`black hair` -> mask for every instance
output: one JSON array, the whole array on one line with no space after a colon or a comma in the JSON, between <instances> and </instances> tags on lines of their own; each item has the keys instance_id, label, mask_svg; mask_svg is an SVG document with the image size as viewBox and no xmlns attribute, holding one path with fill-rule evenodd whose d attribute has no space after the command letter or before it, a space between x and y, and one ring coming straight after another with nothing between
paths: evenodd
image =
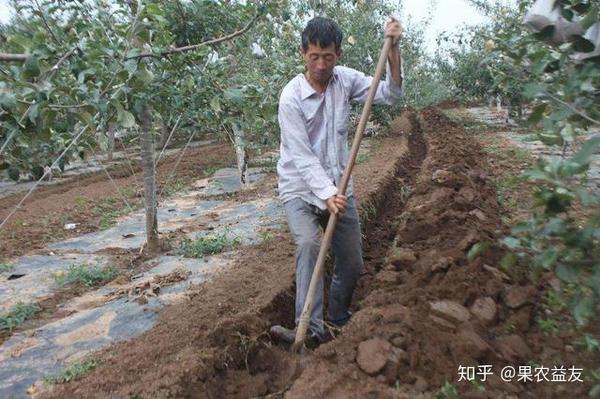
<instances>
[{"instance_id":1,"label":"black hair","mask_svg":"<svg viewBox=\"0 0 600 399\"><path fill-rule=\"evenodd\" d=\"M332 19L321 17L315 17L308 22L302 34L302 47L304 51L308 50L309 44L317 45L323 48L327 47L334 43L336 51L341 50L342 37L342 33L337 23Z\"/></svg>"}]
</instances>

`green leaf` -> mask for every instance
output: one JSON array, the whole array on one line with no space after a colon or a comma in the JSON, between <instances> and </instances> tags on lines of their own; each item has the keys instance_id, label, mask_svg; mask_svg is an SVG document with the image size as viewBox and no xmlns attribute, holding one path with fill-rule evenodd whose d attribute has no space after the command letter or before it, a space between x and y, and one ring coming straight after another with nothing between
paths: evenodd
<instances>
[{"instance_id":1,"label":"green leaf","mask_svg":"<svg viewBox=\"0 0 600 399\"><path fill-rule=\"evenodd\" d=\"M44 174L44 168L38 165L34 165L31 170L32 174L36 180L40 179Z\"/></svg>"},{"instance_id":2,"label":"green leaf","mask_svg":"<svg viewBox=\"0 0 600 399\"><path fill-rule=\"evenodd\" d=\"M537 255L535 259L536 263L543 267L543 268L548 270L552 268L552 267L556 262L558 258L558 252L555 248L550 248Z\"/></svg>"},{"instance_id":3,"label":"green leaf","mask_svg":"<svg viewBox=\"0 0 600 399\"><path fill-rule=\"evenodd\" d=\"M14 93L9 91L0 91L0 106L5 109L11 109L15 107L16 105L16 97Z\"/></svg>"},{"instance_id":4,"label":"green leaf","mask_svg":"<svg viewBox=\"0 0 600 399\"><path fill-rule=\"evenodd\" d=\"M593 386L589 392L589 396L593 398L599 397L600 395L600 382L598 385L597 383L594 387Z\"/></svg>"},{"instance_id":5,"label":"green leaf","mask_svg":"<svg viewBox=\"0 0 600 399\"><path fill-rule=\"evenodd\" d=\"M538 123L542 118L547 107L547 104L543 103L545 104L538 105L531 114L528 119L528 123L533 125L534 124Z\"/></svg>"},{"instance_id":6,"label":"green leaf","mask_svg":"<svg viewBox=\"0 0 600 399\"><path fill-rule=\"evenodd\" d=\"M543 86L537 83L527 83L524 87L523 94L525 97L530 98L534 98L538 96L542 91L543 93Z\"/></svg>"},{"instance_id":7,"label":"green leaf","mask_svg":"<svg viewBox=\"0 0 600 399\"><path fill-rule=\"evenodd\" d=\"M139 67L135 75L139 80L145 83L149 83L150 82L154 79L154 75L151 71L147 70L145 66Z\"/></svg>"},{"instance_id":8,"label":"green leaf","mask_svg":"<svg viewBox=\"0 0 600 399\"><path fill-rule=\"evenodd\" d=\"M502 243L508 248L512 250L519 248L521 245L520 240L514 237L506 237L502 239Z\"/></svg>"},{"instance_id":9,"label":"green leaf","mask_svg":"<svg viewBox=\"0 0 600 399\"><path fill-rule=\"evenodd\" d=\"M560 132L560 134L564 141L568 142L572 142L574 139L574 131L571 125L568 122Z\"/></svg>"},{"instance_id":10,"label":"green leaf","mask_svg":"<svg viewBox=\"0 0 600 399\"><path fill-rule=\"evenodd\" d=\"M468 250L467 259L470 261L481 255L487 251L490 246L490 242L488 241L482 241L484 242L479 242L473 245L469 251Z\"/></svg>"},{"instance_id":11,"label":"green leaf","mask_svg":"<svg viewBox=\"0 0 600 399\"><path fill-rule=\"evenodd\" d=\"M600 11L600 10L597 4L593 4L587 12L585 16L580 22L581 28L582 26L583 31L587 31L593 24L599 21Z\"/></svg>"},{"instance_id":12,"label":"green leaf","mask_svg":"<svg viewBox=\"0 0 600 399\"><path fill-rule=\"evenodd\" d=\"M154 16L163 16L164 14L163 10L161 8L158 4L154 3L153 3L146 5L146 12Z\"/></svg>"},{"instance_id":13,"label":"green leaf","mask_svg":"<svg viewBox=\"0 0 600 399\"><path fill-rule=\"evenodd\" d=\"M20 170L15 167L10 167L7 172L10 179L16 182L18 182L20 175Z\"/></svg>"},{"instance_id":14,"label":"green leaf","mask_svg":"<svg viewBox=\"0 0 600 399\"><path fill-rule=\"evenodd\" d=\"M594 51L595 47L594 43L588 40L584 37L579 35L574 35L575 39L573 47L574 51L581 52L585 53Z\"/></svg>"},{"instance_id":15,"label":"green leaf","mask_svg":"<svg viewBox=\"0 0 600 399\"><path fill-rule=\"evenodd\" d=\"M500 265L502 269L506 270L513 266L516 263L517 259L516 255L512 252L507 252L503 257L500 262Z\"/></svg>"},{"instance_id":16,"label":"green leaf","mask_svg":"<svg viewBox=\"0 0 600 399\"><path fill-rule=\"evenodd\" d=\"M133 76L137 70L138 66L138 62L137 59L130 59L125 62L125 69L129 72L129 76Z\"/></svg>"},{"instance_id":17,"label":"green leaf","mask_svg":"<svg viewBox=\"0 0 600 399\"><path fill-rule=\"evenodd\" d=\"M561 280L568 283L574 283L581 272L572 266L567 265L563 264L559 264L556 268L556 276Z\"/></svg>"},{"instance_id":18,"label":"green leaf","mask_svg":"<svg viewBox=\"0 0 600 399\"><path fill-rule=\"evenodd\" d=\"M595 303L594 298L590 296L586 296L578 302L573 310L573 314L576 320L579 325L584 325L594 316L595 312Z\"/></svg>"},{"instance_id":19,"label":"green leaf","mask_svg":"<svg viewBox=\"0 0 600 399\"><path fill-rule=\"evenodd\" d=\"M117 120L121 127L126 128L131 128L135 126L136 124L134 116L129 112L125 110L121 110L123 111L119 112Z\"/></svg>"},{"instance_id":20,"label":"green leaf","mask_svg":"<svg viewBox=\"0 0 600 399\"><path fill-rule=\"evenodd\" d=\"M215 96L211 99L210 104L211 109L217 114L220 114L222 110L220 104L219 98Z\"/></svg>"},{"instance_id":21,"label":"green leaf","mask_svg":"<svg viewBox=\"0 0 600 399\"><path fill-rule=\"evenodd\" d=\"M241 102L244 98L244 93L242 89L236 88L232 88L234 89L228 89L224 91L224 95L225 99L235 102Z\"/></svg>"},{"instance_id":22,"label":"green leaf","mask_svg":"<svg viewBox=\"0 0 600 399\"><path fill-rule=\"evenodd\" d=\"M24 64L24 77L27 79L32 79L37 78L40 74L40 69L38 59L34 56L30 55L26 60Z\"/></svg>"},{"instance_id":23,"label":"green leaf","mask_svg":"<svg viewBox=\"0 0 600 399\"><path fill-rule=\"evenodd\" d=\"M595 136L588 140L583 144L581 148L571 159L571 161L575 162L582 165L589 163L590 158L595 152L600 145L600 136Z\"/></svg>"}]
</instances>

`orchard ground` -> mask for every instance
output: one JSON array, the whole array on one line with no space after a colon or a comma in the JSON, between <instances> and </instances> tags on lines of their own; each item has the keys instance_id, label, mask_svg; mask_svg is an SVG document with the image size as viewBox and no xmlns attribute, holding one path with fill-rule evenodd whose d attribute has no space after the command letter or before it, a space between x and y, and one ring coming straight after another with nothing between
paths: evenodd
<instances>
[{"instance_id":1,"label":"orchard ground","mask_svg":"<svg viewBox=\"0 0 600 399\"><path fill-rule=\"evenodd\" d=\"M0 358L3 396L156 398L165 397L253 397L544 398L584 397L597 382L592 373L600 367L599 355L579 345L583 333L600 340L600 330L596 324L579 331L573 327L565 309L558 308L546 291L555 281L543 273L534 280L526 268L503 269L498 265L504 251L494 243L508 231L507 224L524 216L530 188L515 178L537 156L511 138L528 132L504 125L491 109L408 110L396 118L387 132L365 142L354 177L363 225L366 266L353 302L354 317L335 340L296 356L271 341L267 330L273 323L293 324L294 278L294 247L276 198L276 179L270 158L260 160L251 188L241 192L220 168L232 165L234 154L228 145L211 144L190 150L177 174L179 185L169 190L159 225L165 245L159 259L148 259L138 253L142 240L139 215L129 213L112 185L101 173L37 191L2 235L3 264L14 266L3 272L1 293L8 301L34 303L42 309L22 324L3 332ZM112 268L115 276L91 284L57 285L75 262ZM129 167L115 168L115 182L133 208L142 191ZM201 237L213 237L223 252L192 258L178 250ZM532 372L532 382L500 374L508 367ZM0 216L7 214L20 198L15 195L0 199ZM160 166L157 179L164 185L175 154ZM77 229L64 230L65 223L77 223ZM11 290L20 281L27 290ZM541 370L549 381L538 381Z\"/></svg>"}]
</instances>

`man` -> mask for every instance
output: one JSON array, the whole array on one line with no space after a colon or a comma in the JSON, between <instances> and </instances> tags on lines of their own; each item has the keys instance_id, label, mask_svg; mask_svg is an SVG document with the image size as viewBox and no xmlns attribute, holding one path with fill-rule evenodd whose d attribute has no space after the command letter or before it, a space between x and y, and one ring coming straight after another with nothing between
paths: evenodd
<instances>
[{"instance_id":1,"label":"man","mask_svg":"<svg viewBox=\"0 0 600 399\"><path fill-rule=\"evenodd\" d=\"M352 69L335 65L341 55L342 34L335 21L317 16L308 23L302 34L301 54L306 65L306 72L293 78L282 91L279 104L279 122L281 133L280 157L277 167L279 178L279 192L296 245L296 292L295 315L297 325L303 309L320 246L321 228L325 228L330 212L339 216L332 242L335 265L329 295L327 314L330 323L337 327L343 326L350 318L349 306L357 280L363 267L359 219L350 181L346 196L336 194L348 157L348 121L351 101L365 102L372 78ZM385 36L394 38L388 58L387 78L379 84L374 102L391 104L398 100L402 93L403 74L398 42L402 32L399 22L390 17L385 26ZM314 302L307 337L311 344L324 340L323 309L323 279L321 279ZM294 342L295 331L279 326L272 326L271 336L288 343Z\"/></svg>"}]
</instances>

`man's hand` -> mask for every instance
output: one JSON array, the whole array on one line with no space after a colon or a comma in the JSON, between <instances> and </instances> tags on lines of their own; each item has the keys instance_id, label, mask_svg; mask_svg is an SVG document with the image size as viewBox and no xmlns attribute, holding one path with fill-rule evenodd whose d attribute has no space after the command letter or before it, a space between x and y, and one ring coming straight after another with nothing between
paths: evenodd
<instances>
[{"instance_id":1,"label":"man's hand","mask_svg":"<svg viewBox=\"0 0 600 399\"><path fill-rule=\"evenodd\" d=\"M394 17L390 16L385 23L384 28L384 37L393 37L393 44L397 44L401 38L403 30L401 25L399 21Z\"/></svg>"},{"instance_id":2,"label":"man's hand","mask_svg":"<svg viewBox=\"0 0 600 399\"><path fill-rule=\"evenodd\" d=\"M339 195L335 195L327 199L326 205L330 213L338 215L342 215L345 213L347 205L347 200L346 196Z\"/></svg>"}]
</instances>

